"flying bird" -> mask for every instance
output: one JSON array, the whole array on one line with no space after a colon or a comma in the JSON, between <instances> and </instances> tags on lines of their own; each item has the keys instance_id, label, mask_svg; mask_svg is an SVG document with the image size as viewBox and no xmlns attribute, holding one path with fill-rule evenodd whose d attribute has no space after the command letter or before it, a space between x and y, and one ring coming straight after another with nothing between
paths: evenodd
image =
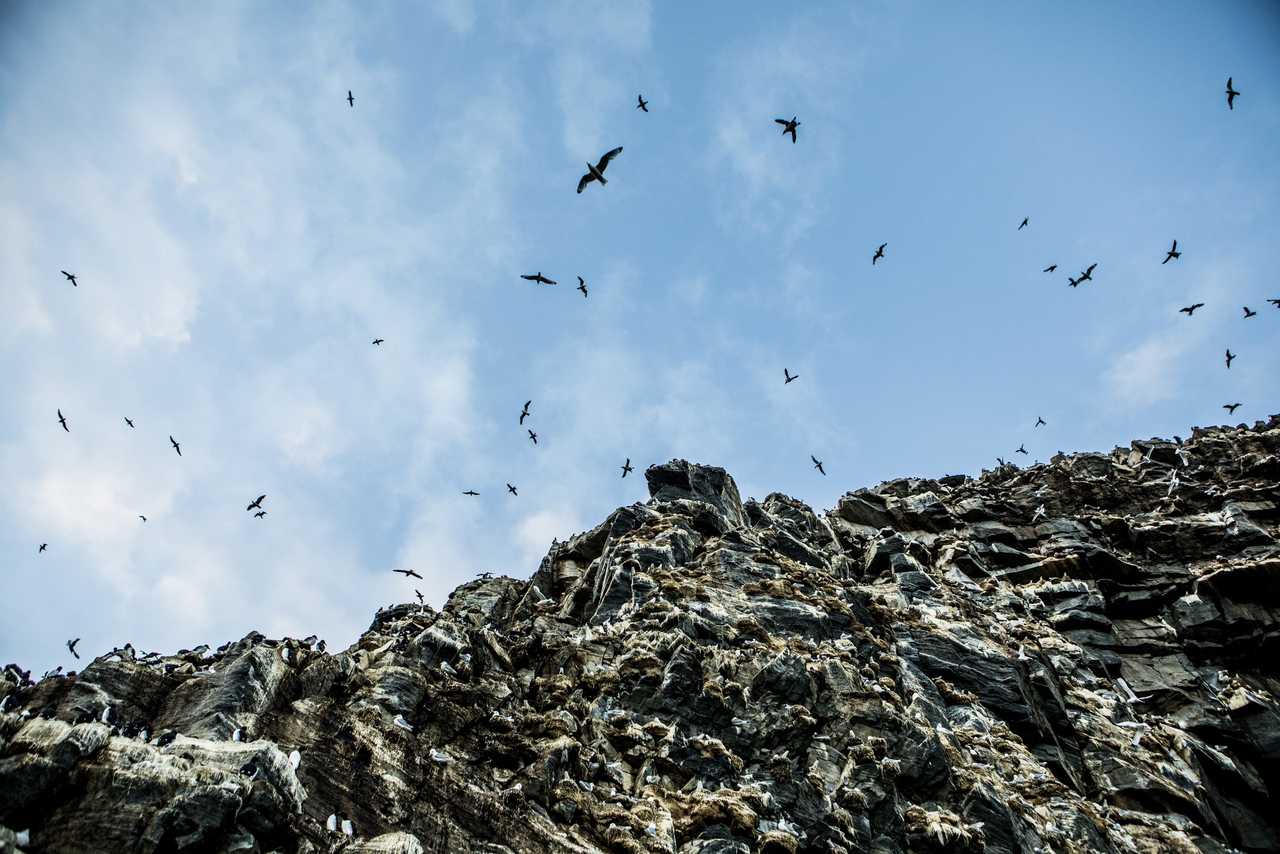
<instances>
[{"instance_id":1,"label":"flying bird","mask_svg":"<svg viewBox=\"0 0 1280 854\"><path fill-rule=\"evenodd\" d=\"M522 425L525 418L530 415L529 408L531 404L531 399L524 404L521 413L519 417L519 424Z\"/></svg>"},{"instance_id":2,"label":"flying bird","mask_svg":"<svg viewBox=\"0 0 1280 854\"><path fill-rule=\"evenodd\" d=\"M419 590L415 588L414 592L420 604L424 604L424 597Z\"/></svg>"},{"instance_id":3,"label":"flying bird","mask_svg":"<svg viewBox=\"0 0 1280 854\"><path fill-rule=\"evenodd\" d=\"M798 375L790 375L788 369L784 367L784 385L788 384L796 379L798 379Z\"/></svg>"},{"instance_id":4,"label":"flying bird","mask_svg":"<svg viewBox=\"0 0 1280 854\"><path fill-rule=\"evenodd\" d=\"M66 422L65 418L58 408L57 413L59 422L65 431L69 433L69 429Z\"/></svg>"},{"instance_id":5,"label":"flying bird","mask_svg":"<svg viewBox=\"0 0 1280 854\"><path fill-rule=\"evenodd\" d=\"M508 491L513 495L518 495L516 487L507 482L506 486Z\"/></svg>"},{"instance_id":6,"label":"flying bird","mask_svg":"<svg viewBox=\"0 0 1280 854\"><path fill-rule=\"evenodd\" d=\"M132 420L125 416L124 420L127 425L132 428L134 428L134 424L133 424Z\"/></svg>"},{"instance_id":7,"label":"flying bird","mask_svg":"<svg viewBox=\"0 0 1280 854\"><path fill-rule=\"evenodd\" d=\"M790 133L792 135L793 145L797 140L797 129L800 123L793 115L793 119L789 121L784 119L779 118L775 119L776 123L783 125L782 135Z\"/></svg>"},{"instance_id":8,"label":"flying bird","mask_svg":"<svg viewBox=\"0 0 1280 854\"><path fill-rule=\"evenodd\" d=\"M631 466L629 458L627 458L622 469L622 478L626 478L627 474L634 470L632 466Z\"/></svg>"},{"instance_id":9,"label":"flying bird","mask_svg":"<svg viewBox=\"0 0 1280 854\"><path fill-rule=\"evenodd\" d=\"M462 495L473 496L478 496L480 493L470 489L463 492Z\"/></svg>"},{"instance_id":10,"label":"flying bird","mask_svg":"<svg viewBox=\"0 0 1280 854\"><path fill-rule=\"evenodd\" d=\"M1169 261L1180 257L1181 253L1177 251L1177 239L1173 240L1171 249L1167 251L1166 256L1162 264L1167 264Z\"/></svg>"},{"instance_id":11,"label":"flying bird","mask_svg":"<svg viewBox=\"0 0 1280 854\"><path fill-rule=\"evenodd\" d=\"M1056 271L1057 267L1056 263L1055 263L1042 270L1042 272L1047 273L1051 273Z\"/></svg>"},{"instance_id":12,"label":"flying bird","mask_svg":"<svg viewBox=\"0 0 1280 854\"><path fill-rule=\"evenodd\" d=\"M254 518L262 518L267 515L267 511L263 510L259 510L258 512L254 513Z\"/></svg>"},{"instance_id":13,"label":"flying bird","mask_svg":"<svg viewBox=\"0 0 1280 854\"><path fill-rule=\"evenodd\" d=\"M1043 418L1038 416L1036 422L1034 427L1044 426L1048 423L1043 420Z\"/></svg>"},{"instance_id":14,"label":"flying bird","mask_svg":"<svg viewBox=\"0 0 1280 854\"><path fill-rule=\"evenodd\" d=\"M148 519L143 515L139 515L139 518L145 523Z\"/></svg>"},{"instance_id":15,"label":"flying bird","mask_svg":"<svg viewBox=\"0 0 1280 854\"><path fill-rule=\"evenodd\" d=\"M555 285L557 282L543 276L540 271L538 273L530 275L522 273L521 278L540 284Z\"/></svg>"},{"instance_id":16,"label":"flying bird","mask_svg":"<svg viewBox=\"0 0 1280 854\"><path fill-rule=\"evenodd\" d=\"M354 106L354 98L350 89L349 91L347 100L349 104L352 109Z\"/></svg>"},{"instance_id":17,"label":"flying bird","mask_svg":"<svg viewBox=\"0 0 1280 854\"><path fill-rule=\"evenodd\" d=\"M1247 319L1256 315L1258 313L1250 309L1245 305L1243 308L1243 319Z\"/></svg>"},{"instance_id":18,"label":"flying bird","mask_svg":"<svg viewBox=\"0 0 1280 854\"><path fill-rule=\"evenodd\" d=\"M1080 276L1079 282L1091 280L1093 271L1098 264L1095 262L1088 267Z\"/></svg>"},{"instance_id":19,"label":"flying bird","mask_svg":"<svg viewBox=\"0 0 1280 854\"><path fill-rule=\"evenodd\" d=\"M69 273L65 270L61 270L62 275L69 281L73 284L74 287L78 287L77 280L77 275Z\"/></svg>"},{"instance_id":20,"label":"flying bird","mask_svg":"<svg viewBox=\"0 0 1280 854\"><path fill-rule=\"evenodd\" d=\"M417 578L421 580L424 580L422 576L411 569L404 570L396 569L393 572L405 575L406 578L411 577Z\"/></svg>"},{"instance_id":21,"label":"flying bird","mask_svg":"<svg viewBox=\"0 0 1280 854\"><path fill-rule=\"evenodd\" d=\"M1021 230L1021 229L1026 227L1029 223L1029 218L1024 217L1023 221L1022 221L1017 230Z\"/></svg>"},{"instance_id":22,"label":"flying bird","mask_svg":"<svg viewBox=\"0 0 1280 854\"><path fill-rule=\"evenodd\" d=\"M1242 405L1238 402L1236 403L1223 405L1222 409L1223 408L1228 411L1229 414L1233 414L1236 409Z\"/></svg>"},{"instance_id":23,"label":"flying bird","mask_svg":"<svg viewBox=\"0 0 1280 854\"><path fill-rule=\"evenodd\" d=\"M815 456L811 455L811 459L815 467L821 474L826 475L822 462L818 460Z\"/></svg>"},{"instance_id":24,"label":"flying bird","mask_svg":"<svg viewBox=\"0 0 1280 854\"><path fill-rule=\"evenodd\" d=\"M1266 302L1275 305L1280 310L1280 299L1267 299Z\"/></svg>"},{"instance_id":25,"label":"flying bird","mask_svg":"<svg viewBox=\"0 0 1280 854\"><path fill-rule=\"evenodd\" d=\"M1180 313L1186 313L1189 317L1193 315L1196 310L1204 306L1204 303L1196 303L1189 306L1178 309Z\"/></svg>"},{"instance_id":26,"label":"flying bird","mask_svg":"<svg viewBox=\"0 0 1280 854\"><path fill-rule=\"evenodd\" d=\"M380 338L376 338L371 341L374 346L379 346L383 344L385 339Z\"/></svg>"},{"instance_id":27,"label":"flying bird","mask_svg":"<svg viewBox=\"0 0 1280 854\"><path fill-rule=\"evenodd\" d=\"M594 180L600 182L602 186L608 183L603 174L611 160L623 152L623 147L620 146L604 154L597 164L593 165L588 162L587 166L588 172L581 177L577 186L577 193L581 194L588 184Z\"/></svg>"},{"instance_id":28,"label":"flying bird","mask_svg":"<svg viewBox=\"0 0 1280 854\"><path fill-rule=\"evenodd\" d=\"M1027 455L1028 453L1025 448L1025 444L1021 444L1015 452L1020 453Z\"/></svg>"},{"instance_id":29,"label":"flying bird","mask_svg":"<svg viewBox=\"0 0 1280 854\"><path fill-rule=\"evenodd\" d=\"M1227 101L1229 109L1233 110L1233 102L1235 97L1242 93L1233 89L1232 77L1229 77L1227 83L1227 88L1225 93L1227 96Z\"/></svg>"},{"instance_id":30,"label":"flying bird","mask_svg":"<svg viewBox=\"0 0 1280 854\"><path fill-rule=\"evenodd\" d=\"M643 98L642 93L638 95L638 101L636 109L641 110L645 112L649 112L647 104L649 103Z\"/></svg>"},{"instance_id":31,"label":"flying bird","mask_svg":"<svg viewBox=\"0 0 1280 854\"><path fill-rule=\"evenodd\" d=\"M76 659L80 658L75 648L79 642L80 638L66 641L66 645L69 650Z\"/></svg>"},{"instance_id":32,"label":"flying bird","mask_svg":"<svg viewBox=\"0 0 1280 854\"><path fill-rule=\"evenodd\" d=\"M537 434L533 431L531 429L527 429L528 434L533 444L537 445Z\"/></svg>"},{"instance_id":33,"label":"flying bird","mask_svg":"<svg viewBox=\"0 0 1280 854\"><path fill-rule=\"evenodd\" d=\"M583 278L580 276L578 276L579 284L577 288L583 295L585 299L588 295L588 289Z\"/></svg>"},{"instance_id":34,"label":"flying bird","mask_svg":"<svg viewBox=\"0 0 1280 854\"><path fill-rule=\"evenodd\" d=\"M261 505L267 496L263 494L254 499L246 508L246 511L257 509L261 509Z\"/></svg>"},{"instance_id":35,"label":"flying bird","mask_svg":"<svg viewBox=\"0 0 1280 854\"><path fill-rule=\"evenodd\" d=\"M1226 366L1229 370L1232 361L1236 358L1236 355L1231 353L1228 347L1226 351L1225 360Z\"/></svg>"},{"instance_id":36,"label":"flying bird","mask_svg":"<svg viewBox=\"0 0 1280 854\"><path fill-rule=\"evenodd\" d=\"M1080 280L1075 278L1069 277L1069 286L1074 288L1078 286Z\"/></svg>"},{"instance_id":37,"label":"flying bird","mask_svg":"<svg viewBox=\"0 0 1280 854\"><path fill-rule=\"evenodd\" d=\"M874 255L872 261L874 267L878 260L884 257L884 250L888 243L882 243L877 249Z\"/></svg>"},{"instance_id":38,"label":"flying bird","mask_svg":"<svg viewBox=\"0 0 1280 854\"><path fill-rule=\"evenodd\" d=\"M179 456L181 456L180 446L170 434L169 439L171 444Z\"/></svg>"},{"instance_id":39,"label":"flying bird","mask_svg":"<svg viewBox=\"0 0 1280 854\"><path fill-rule=\"evenodd\" d=\"M476 573L476 577L482 580L488 580L493 578L493 573L488 571L480 571Z\"/></svg>"},{"instance_id":40,"label":"flying bird","mask_svg":"<svg viewBox=\"0 0 1280 854\"><path fill-rule=\"evenodd\" d=\"M47 548L48 543L42 543L39 547L38 549L38 553L43 553Z\"/></svg>"}]
</instances>

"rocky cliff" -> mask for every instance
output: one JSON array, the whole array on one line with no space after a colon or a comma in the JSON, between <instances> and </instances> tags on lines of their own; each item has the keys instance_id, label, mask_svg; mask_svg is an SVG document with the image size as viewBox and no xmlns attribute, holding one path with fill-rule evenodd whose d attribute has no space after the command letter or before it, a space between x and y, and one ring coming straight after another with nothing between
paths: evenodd
<instances>
[{"instance_id":1,"label":"rocky cliff","mask_svg":"<svg viewBox=\"0 0 1280 854\"><path fill-rule=\"evenodd\" d=\"M0 844L36 851L659 852L1029 851L1208 852L1280 849L1275 797L1280 791L1280 624L1280 417L1249 427L1197 430L1188 441L1138 441L1113 452L1069 455L1030 468L1002 467L978 477L898 480L848 494L822 516L783 494L744 503L724 470L677 461L647 470L651 501L622 508L594 529L554 545L530 580L481 579L458 588L442 611L407 603L381 611L354 647L335 653L314 642L251 635L221 648L158 656L125 648L97 658L80 673L31 683L13 666L0 684Z\"/></svg>"}]
</instances>

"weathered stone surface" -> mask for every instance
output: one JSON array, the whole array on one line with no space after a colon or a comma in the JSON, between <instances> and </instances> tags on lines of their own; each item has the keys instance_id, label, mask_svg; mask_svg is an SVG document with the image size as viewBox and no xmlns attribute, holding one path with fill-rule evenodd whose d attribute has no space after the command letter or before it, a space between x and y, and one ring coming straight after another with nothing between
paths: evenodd
<instances>
[{"instance_id":1,"label":"weathered stone surface","mask_svg":"<svg viewBox=\"0 0 1280 854\"><path fill-rule=\"evenodd\" d=\"M1280 788L1280 687L1274 662L1280 641L1280 418L1251 428L1196 430L1188 441L1143 440L1108 454L1057 455L1049 464L931 480L902 479L848 494L826 515L782 494L744 503L724 470L677 461L647 470L652 501L621 508L595 528L554 545L529 581L497 577L460 586L441 611L409 604L383 609L353 647L339 652L253 633L218 650L142 655L129 648L95 658L81 673L33 682L9 666L0 682L0 850L186 852L676 852L680 853L968 851L1211 852L1280 850L1274 804Z\"/></svg>"}]
</instances>

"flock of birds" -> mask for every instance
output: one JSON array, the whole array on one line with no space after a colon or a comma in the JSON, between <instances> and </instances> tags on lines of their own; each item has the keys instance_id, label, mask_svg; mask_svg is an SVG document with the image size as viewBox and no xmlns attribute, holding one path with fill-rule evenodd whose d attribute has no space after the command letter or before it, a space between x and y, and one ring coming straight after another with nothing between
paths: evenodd
<instances>
[{"instance_id":1,"label":"flock of birds","mask_svg":"<svg viewBox=\"0 0 1280 854\"><path fill-rule=\"evenodd\" d=\"M581 194L593 181L607 186L605 173L610 163L624 151L620 145L604 153L596 163L586 163L586 172L578 180L576 193ZM798 128L801 123L795 115L791 119L775 118L784 137L789 135L794 145L798 140ZM1068 276L1068 285L1073 288L1092 280L1099 263L1093 262L1076 276ZM268 512L261 506L268 496L262 494L249 503L245 510L258 519L264 518ZM553 286L559 283L539 271L531 274L522 274L521 278L538 285ZM1182 253L1175 238L1163 258L1162 265L1181 258ZM1234 110L1234 101L1241 93L1234 89L1232 78L1228 77L1226 93L1228 108ZM870 259L873 267L886 258L887 241L876 248ZM518 423L521 427L531 415L532 399L524 403L518 417ZM1198 302L1178 310L1190 317L1206 304ZM823 462L811 453L812 466L822 475L827 476ZM411 569L395 569L396 573L423 581L423 576ZM635 109L649 113L649 103L640 93ZM78 287L78 275L61 269L62 274L74 287ZM589 290L584 279L579 275L577 290L587 299ZM800 378L784 366L784 386ZM623 479L634 470L628 457L620 468ZM63 430L70 433L67 419L58 408L57 419ZM75 658L80 658L75 647L81 639L77 638L66 643L68 649ZM1227 369L1237 357L1228 347L1224 356ZM176 454L182 455L180 443L170 434L169 441ZM526 428L528 438L535 446L538 442L538 434L530 428ZM1232 415L1242 403L1237 402L1222 405ZM510 495L518 496L518 487L508 482L505 487ZM1254 318L1258 312L1244 306L1244 319ZM1030 216L1024 218L1015 230L1020 231L1029 226ZM1042 269L1043 273L1055 273L1059 264L1054 263ZM463 496L478 497L481 493L470 488L462 492ZM352 109L356 100L350 89L345 100ZM374 346L382 346L386 340L380 337L371 340ZM1048 423L1038 416L1033 427L1038 428ZM1024 442L1014 452L1028 455ZM1266 300L1280 310L1280 298ZM38 553L46 552L49 543L40 543ZM124 420L129 428L134 428L134 422L126 416ZM415 593L420 603L424 601L423 595L415 588ZM481 572L479 577L491 577L491 573ZM1004 458L996 458L1000 465L1006 465ZM145 515L138 515L145 522Z\"/></svg>"}]
</instances>

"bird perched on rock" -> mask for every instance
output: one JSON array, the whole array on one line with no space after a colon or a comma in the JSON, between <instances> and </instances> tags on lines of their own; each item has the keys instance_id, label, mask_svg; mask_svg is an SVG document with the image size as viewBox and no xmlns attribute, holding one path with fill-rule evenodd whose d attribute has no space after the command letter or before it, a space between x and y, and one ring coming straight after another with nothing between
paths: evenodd
<instances>
[{"instance_id":1,"label":"bird perched on rock","mask_svg":"<svg viewBox=\"0 0 1280 854\"><path fill-rule=\"evenodd\" d=\"M80 658L75 647L80 642L80 637L75 639L66 641L67 648L76 659Z\"/></svg>"},{"instance_id":2,"label":"bird perched on rock","mask_svg":"<svg viewBox=\"0 0 1280 854\"><path fill-rule=\"evenodd\" d=\"M69 428L65 418L59 409L57 409L57 417L59 422L64 430L64 431L69 432Z\"/></svg>"},{"instance_id":3,"label":"bird perched on rock","mask_svg":"<svg viewBox=\"0 0 1280 854\"><path fill-rule=\"evenodd\" d=\"M408 722L402 715L397 714L393 720L393 724L398 727L404 729L409 732L413 732L413 725Z\"/></svg>"},{"instance_id":4,"label":"bird perched on rock","mask_svg":"<svg viewBox=\"0 0 1280 854\"><path fill-rule=\"evenodd\" d=\"M619 146L605 153L595 165L588 162L587 167L588 171L580 179L577 186L577 193L581 194L591 181L598 181L602 186L608 183L603 174L611 161L623 151L623 147Z\"/></svg>"},{"instance_id":5,"label":"bird perched on rock","mask_svg":"<svg viewBox=\"0 0 1280 854\"><path fill-rule=\"evenodd\" d=\"M289 755L289 762L291 766L295 771L299 768L301 760L301 755L299 751L295 749Z\"/></svg>"},{"instance_id":6,"label":"bird perched on rock","mask_svg":"<svg viewBox=\"0 0 1280 854\"><path fill-rule=\"evenodd\" d=\"M633 467L631 466L629 458L627 458L624 463L622 467L622 473L621 477L624 478L628 475L627 474L633 471Z\"/></svg>"},{"instance_id":7,"label":"bird perched on rock","mask_svg":"<svg viewBox=\"0 0 1280 854\"><path fill-rule=\"evenodd\" d=\"M423 580L423 577L415 571L411 569L404 570L400 569L397 569L392 571L404 575L407 577L413 577L418 579Z\"/></svg>"},{"instance_id":8,"label":"bird perched on rock","mask_svg":"<svg viewBox=\"0 0 1280 854\"><path fill-rule=\"evenodd\" d=\"M1054 272L1058 268L1056 263L1045 268L1042 272L1045 273L1050 273Z\"/></svg>"},{"instance_id":9,"label":"bird perched on rock","mask_svg":"<svg viewBox=\"0 0 1280 854\"><path fill-rule=\"evenodd\" d=\"M1237 402L1237 403L1223 405L1223 409L1227 410L1229 414L1233 414L1237 408L1241 406L1241 403Z\"/></svg>"},{"instance_id":10,"label":"bird perched on rock","mask_svg":"<svg viewBox=\"0 0 1280 854\"><path fill-rule=\"evenodd\" d=\"M826 475L825 470L821 461L816 458L816 456L811 455L811 461L813 462L814 468L818 470L821 474Z\"/></svg>"},{"instance_id":11,"label":"bird perched on rock","mask_svg":"<svg viewBox=\"0 0 1280 854\"><path fill-rule=\"evenodd\" d=\"M172 446L178 455L181 456L181 452L179 443L170 435L169 440Z\"/></svg>"},{"instance_id":12,"label":"bird perched on rock","mask_svg":"<svg viewBox=\"0 0 1280 854\"><path fill-rule=\"evenodd\" d=\"M522 274L521 278L540 284L553 285L557 284L557 281L544 277L540 271L535 274Z\"/></svg>"},{"instance_id":13,"label":"bird perched on rock","mask_svg":"<svg viewBox=\"0 0 1280 854\"><path fill-rule=\"evenodd\" d=\"M1233 84L1232 77L1228 77L1227 86L1225 92L1229 109L1234 110L1233 104L1235 97L1242 93L1233 89Z\"/></svg>"},{"instance_id":14,"label":"bird perched on rock","mask_svg":"<svg viewBox=\"0 0 1280 854\"><path fill-rule=\"evenodd\" d=\"M246 511L250 511L256 509L261 509L261 505L267 496L263 494L254 499L246 508Z\"/></svg>"},{"instance_id":15,"label":"bird perched on rock","mask_svg":"<svg viewBox=\"0 0 1280 854\"><path fill-rule=\"evenodd\" d=\"M1177 251L1177 239L1173 240L1171 249L1167 251L1166 256L1162 264L1167 264L1169 261L1180 257L1181 253Z\"/></svg>"},{"instance_id":16,"label":"bird perched on rock","mask_svg":"<svg viewBox=\"0 0 1280 854\"><path fill-rule=\"evenodd\" d=\"M493 573L488 571L481 571L476 573L476 578L483 580L488 580L493 578Z\"/></svg>"},{"instance_id":17,"label":"bird perched on rock","mask_svg":"<svg viewBox=\"0 0 1280 854\"><path fill-rule=\"evenodd\" d=\"M1236 358L1236 354L1231 353L1228 347L1226 351L1225 358L1226 367L1229 369L1232 361Z\"/></svg>"},{"instance_id":18,"label":"bird perched on rock","mask_svg":"<svg viewBox=\"0 0 1280 854\"><path fill-rule=\"evenodd\" d=\"M874 267L878 260L884 257L884 250L888 243L882 243L877 249L873 256L872 262Z\"/></svg>"},{"instance_id":19,"label":"bird perched on rock","mask_svg":"<svg viewBox=\"0 0 1280 854\"><path fill-rule=\"evenodd\" d=\"M1250 309L1246 305L1243 308L1243 319L1247 319L1256 315L1258 313Z\"/></svg>"},{"instance_id":20,"label":"bird perched on rock","mask_svg":"<svg viewBox=\"0 0 1280 854\"><path fill-rule=\"evenodd\" d=\"M784 135L790 133L793 140L793 145L797 140L797 129L800 123L794 115L790 121L780 118L775 119L775 122L783 126L782 133Z\"/></svg>"},{"instance_id":21,"label":"bird perched on rock","mask_svg":"<svg viewBox=\"0 0 1280 854\"><path fill-rule=\"evenodd\" d=\"M788 369L784 367L784 385L788 384L796 379L798 379L798 375L790 375Z\"/></svg>"},{"instance_id":22,"label":"bird perched on rock","mask_svg":"<svg viewBox=\"0 0 1280 854\"><path fill-rule=\"evenodd\" d=\"M649 112L648 107L648 102L643 98L642 93L638 95L638 102L636 108L645 112Z\"/></svg>"},{"instance_id":23,"label":"bird perched on rock","mask_svg":"<svg viewBox=\"0 0 1280 854\"><path fill-rule=\"evenodd\" d=\"M1185 307L1179 309L1179 313L1186 313L1189 317L1193 315L1196 310L1204 306L1204 303L1196 303L1189 306Z\"/></svg>"},{"instance_id":24,"label":"bird perched on rock","mask_svg":"<svg viewBox=\"0 0 1280 854\"><path fill-rule=\"evenodd\" d=\"M1022 221L1017 230L1020 230L1028 226L1029 222L1029 217L1025 217Z\"/></svg>"}]
</instances>

